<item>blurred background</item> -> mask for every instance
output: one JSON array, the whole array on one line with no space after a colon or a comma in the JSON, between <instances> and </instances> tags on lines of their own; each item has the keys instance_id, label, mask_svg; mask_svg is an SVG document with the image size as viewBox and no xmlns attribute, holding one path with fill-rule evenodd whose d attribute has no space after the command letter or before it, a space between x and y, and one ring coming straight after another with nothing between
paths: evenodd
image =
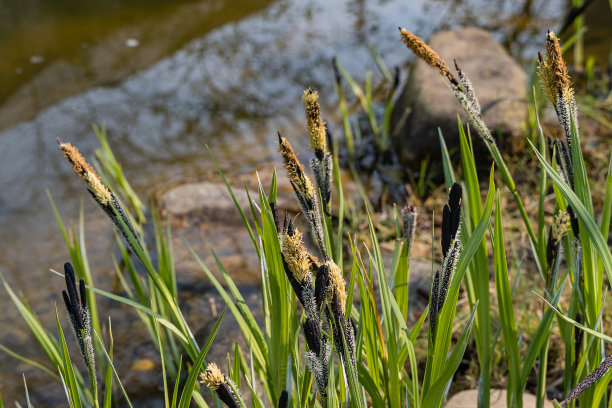
<instances>
[{"instance_id":1,"label":"blurred background","mask_svg":"<svg viewBox=\"0 0 612 408\"><path fill-rule=\"evenodd\" d=\"M324 116L332 133L341 134L333 85L333 56L361 83L368 69L379 74L368 47L372 45L389 67L405 67L413 57L399 41L398 25L426 38L439 29L474 25L488 30L529 73L538 49L542 49L547 29L557 30L563 23L573 2L565 0L318 0L308 2L293 0L110 0L103 2L76 0L4 0L0 2L0 271L15 290L20 290L49 328L54 324L53 302L58 302L63 281L48 270L60 270L68 255L45 191L49 191L65 221L77 219L82 204L89 257L99 287L111 289L113 237L111 227L61 156L55 139L73 142L87 158L99 144L90 126L105 123L110 144L135 190L147 200L153 193L187 181L212 179L217 174L204 146L208 144L229 177L254 171L261 165L276 160L276 131L290 138L299 151L307 145L300 100L304 87L319 89ZM48 385L41 374L0 351L0 391L6 404L23 398L22 373L26 372L30 394L42 405L61 394L57 384ZM612 33L608 0L595 0L586 11L583 55L595 57L595 64L608 70ZM0 343L38 361L43 356L9 298L0 295ZM116 333L116 344L129 340L129 333Z\"/></svg>"}]
</instances>

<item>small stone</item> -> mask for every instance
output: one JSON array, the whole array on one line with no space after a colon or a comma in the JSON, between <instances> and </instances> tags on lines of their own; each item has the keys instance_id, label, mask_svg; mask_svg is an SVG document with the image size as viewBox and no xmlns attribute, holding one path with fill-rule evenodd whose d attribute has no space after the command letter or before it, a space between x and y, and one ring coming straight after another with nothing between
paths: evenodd
<instances>
[{"instance_id":1,"label":"small stone","mask_svg":"<svg viewBox=\"0 0 612 408\"><path fill-rule=\"evenodd\" d=\"M36 64L40 64L44 62L44 57L43 57L39 55L32 55L29 60L31 64L38 65Z\"/></svg>"},{"instance_id":2,"label":"small stone","mask_svg":"<svg viewBox=\"0 0 612 408\"><path fill-rule=\"evenodd\" d=\"M133 362L130 368L131 371L152 371L155 367L155 366L154 362L148 359L140 359Z\"/></svg>"},{"instance_id":3,"label":"small stone","mask_svg":"<svg viewBox=\"0 0 612 408\"><path fill-rule=\"evenodd\" d=\"M454 70L453 60L456 60L462 70L471 81L481 106L484 120L496 139L501 150L511 153L519 151L524 144L522 128L527 117L527 87L526 76L520 65L512 59L503 47L486 31L476 28L460 28L462 29L440 31L432 36L428 43L446 62ZM429 155L433 158L440 157L441 153L438 132L440 127L449 150L458 145L458 113L465 127L468 118L463 109L437 70L420 60L416 61L407 84L394 108L391 125L393 142L403 163L411 167L418 167L423 159ZM474 136L475 148L484 148L478 137Z\"/></svg>"},{"instance_id":4,"label":"small stone","mask_svg":"<svg viewBox=\"0 0 612 408\"><path fill-rule=\"evenodd\" d=\"M128 38L125 43L127 47L134 48L139 46L139 40L134 38Z\"/></svg>"}]
</instances>

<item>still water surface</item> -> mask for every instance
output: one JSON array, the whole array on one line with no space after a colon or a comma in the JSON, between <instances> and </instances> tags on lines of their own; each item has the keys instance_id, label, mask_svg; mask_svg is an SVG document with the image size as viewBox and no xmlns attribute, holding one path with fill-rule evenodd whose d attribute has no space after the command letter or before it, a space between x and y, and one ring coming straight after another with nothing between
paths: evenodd
<instances>
[{"instance_id":1,"label":"still water surface","mask_svg":"<svg viewBox=\"0 0 612 408\"><path fill-rule=\"evenodd\" d=\"M142 197L181 181L214 179L214 168L203 147L208 144L229 176L249 171L276 158L275 134L277 130L296 141L298 150L305 146L300 99L303 88L310 86L320 89L324 111L332 112L334 100L330 59L334 56L360 80L368 69L376 70L366 44L370 41L389 66L403 65L412 57L398 41L397 26L403 26L425 37L441 28L465 25L485 26L522 62L540 46L546 28L556 28L566 11L564 1L494 1L356 0L276 1L114 0L97 4L75 0L49 1L10 1L0 3L0 256L0 270L14 288L22 291L49 327L53 324L52 304L60 299L62 281L48 272L49 268L59 269L68 257L44 190L49 190L65 220L75 219L83 202L89 254L98 284L108 290L112 264L108 256L113 249L109 226L57 149L56 137L76 144L87 158L98 145L90 124L105 122L112 147L126 174ZM36 372L0 353L0 391L7 402L23 400L21 372L42 381L27 383L33 398L42 401L52 393ZM0 342L36 359L42 357L6 296L1 296Z\"/></svg>"}]
</instances>

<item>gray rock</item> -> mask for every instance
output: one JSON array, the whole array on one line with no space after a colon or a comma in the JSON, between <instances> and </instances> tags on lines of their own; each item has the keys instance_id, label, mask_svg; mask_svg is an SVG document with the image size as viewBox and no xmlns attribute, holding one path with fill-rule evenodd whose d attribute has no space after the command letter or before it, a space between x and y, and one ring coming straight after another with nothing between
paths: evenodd
<instances>
[{"instance_id":1,"label":"gray rock","mask_svg":"<svg viewBox=\"0 0 612 408\"><path fill-rule=\"evenodd\" d=\"M454 395L445 405L446 408L471 408L477 406L478 396L478 390L465 390ZM504 408L507 406L506 401L506 397L507 393L506 390L494 389L491 392L490 408ZM536 407L536 398L533 394L525 393L523 395L523 405L525 408ZM548 408L552 408L553 404L547 400L544 403L544 407Z\"/></svg>"},{"instance_id":2,"label":"gray rock","mask_svg":"<svg viewBox=\"0 0 612 408\"><path fill-rule=\"evenodd\" d=\"M200 213L203 218L211 220L232 219L236 218L238 214L237 210L225 185L221 183L206 182L184 184L175 187L165 192L161 197L162 208L170 215L177 217L184 217L193 215L195 213ZM246 210L249 205L248 197L244 189L236 188L234 193L239 204L242 209Z\"/></svg>"},{"instance_id":3,"label":"gray rock","mask_svg":"<svg viewBox=\"0 0 612 408\"><path fill-rule=\"evenodd\" d=\"M502 150L515 152L521 149L524 143L522 136L522 127L527 115L527 92L526 77L524 71L508 54L505 49L484 30L475 28L463 28L461 29L440 31L432 36L428 43L452 68L454 59L472 82L483 112L484 120L497 138L498 144ZM419 165L421 160L427 156L440 157L440 147L438 135L438 126L442 131L448 148L458 145L457 113L465 125L467 116L447 85L436 70L419 59L414 66L407 84L395 106L391 125L393 141L403 163L410 166Z\"/></svg>"}]
</instances>

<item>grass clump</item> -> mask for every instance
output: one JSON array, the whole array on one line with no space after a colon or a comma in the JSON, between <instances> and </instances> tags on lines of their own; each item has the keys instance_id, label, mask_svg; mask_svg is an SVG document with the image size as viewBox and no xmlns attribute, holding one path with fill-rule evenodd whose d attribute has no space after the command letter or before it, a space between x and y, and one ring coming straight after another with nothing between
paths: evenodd
<instances>
[{"instance_id":1,"label":"grass clump","mask_svg":"<svg viewBox=\"0 0 612 408\"><path fill-rule=\"evenodd\" d=\"M546 38L546 57L540 57L539 70L545 92L557 113L564 137L548 144L539 126L539 148L530 144L541 167L537 224L531 222L510 171L482 117L479 101L467 75L455 64L456 75L432 48L413 34L401 28L400 35L406 46L438 71L467 112L474 130L485 142L494 159L483 204L470 132L458 123L463 181L457 178L442 137L441 144L447 195L446 204L441 205L440 268L433 273L426 307L412 326L407 326L410 263L418 228L416 207L408 205L393 213L395 231L391 267L386 266L369 205L364 206L368 242L358 242L342 228L347 212L338 165L338 150L330 145L316 90L306 89L302 99L313 156L308 170L301 164L288 139L278 135L279 153L306 223L303 227L287 215L282 222L278 212L276 174L267 190L259 183L258 197L249 197L251 214L245 214L221 171L260 260L263 325L259 325L231 276L213 252L221 277L216 277L194 251L190 250L237 320L248 350L235 349L223 371L206 357L224 313L203 345L197 342L181 311L169 227L164 228L158 214L152 209L154 244L149 247L142 225L146 220L141 202L123 177L102 131L96 129L103 147L96 172L70 143L60 143L60 149L118 231L117 242L123 259L115 267L124 292L119 296L93 286L83 236L68 230L57 216L73 262L65 264L66 291L63 295L77 342L89 372L89 385L72 363L58 317L58 336L43 328L32 309L3 280L5 288L58 373L48 373L63 384L70 406L110 407L118 397L131 406L131 401L113 364L113 343L109 320L107 342L102 341L100 318L94 292L134 308L160 355L164 388L163 400L166 407L209 406L199 383L209 389L208 399L232 407L335 407L339 406L442 407L474 333L479 374L479 407L490 404L492 362L497 355L507 367L507 406L521 407L528 380L536 372L538 406L542 406L546 397L551 330L558 330L564 350L563 404L598 407L607 400L607 386L612 377L604 343L612 340L603 333L604 294L612 274L612 258L607 244L612 208L612 159L608 172L602 217L597 225L581 147L576 100L556 36L549 32ZM518 326L515 292L518 270L513 279L505 248L503 191L495 187L496 172L509 191L519 211L540 278L531 288L543 298L542 317L532 332ZM379 148L388 149L388 121L380 126L371 108L371 92L362 92L347 74L343 74L367 111ZM470 311L458 327L457 308L461 287L465 288ZM547 201L554 201L555 217L549 224L542 212ZM316 255L306 248L306 230L312 233ZM346 140L351 152L351 126L345 127ZM417 342L426 344L424 355L417 355ZM494 283L497 301L490 299L490 286ZM147 280L139 276L137 268L145 269ZM554 200L546 194L551 184ZM122 391L113 395L115 384Z\"/></svg>"}]
</instances>

